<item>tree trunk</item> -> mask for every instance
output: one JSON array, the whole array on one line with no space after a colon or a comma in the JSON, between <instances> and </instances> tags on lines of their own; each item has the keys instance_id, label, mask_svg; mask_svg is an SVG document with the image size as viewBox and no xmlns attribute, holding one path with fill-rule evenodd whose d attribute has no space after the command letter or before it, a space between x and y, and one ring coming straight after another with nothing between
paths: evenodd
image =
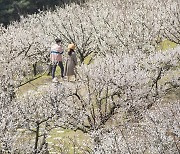
<instances>
[{"instance_id":1,"label":"tree trunk","mask_svg":"<svg viewBox=\"0 0 180 154\"><path fill-rule=\"evenodd\" d=\"M80 63L82 64L84 62L85 56L84 58L83 54L80 54Z\"/></svg>"},{"instance_id":2,"label":"tree trunk","mask_svg":"<svg viewBox=\"0 0 180 154\"><path fill-rule=\"evenodd\" d=\"M37 74L37 63L34 63L33 66L33 75L36 76Z\"/></svg>"},{"instance_id":3,"label":"tree trunk","mask_svg":"<svg viewBox=\"0 0 180 154\"><path fill-rule=\"evenodd\" d=\"M39 133L39 129L40 125L39 122L36 122L37 126L36 129L36 133L35 142L34 153L37 154L38 153L37 149L38 147Z\"/></svg>"}]
</instances>

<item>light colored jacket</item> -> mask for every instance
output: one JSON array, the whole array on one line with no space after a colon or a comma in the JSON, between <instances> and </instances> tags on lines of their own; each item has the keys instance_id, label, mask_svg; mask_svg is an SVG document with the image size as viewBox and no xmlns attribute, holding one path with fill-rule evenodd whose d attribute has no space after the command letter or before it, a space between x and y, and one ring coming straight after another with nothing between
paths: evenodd
<instances>
[{"instance_id":1,"label":"light colored jacket","mask_svg":"<svg viewBox=\"0 0 180 154\"><path fill-rule=\"evenodd\" d=\"M57 62L62 61L62 56L63 50L61 46L57 44L53 44L51 47L51 52L50 57L52 62Z\"/></svg>"}]
</instances>

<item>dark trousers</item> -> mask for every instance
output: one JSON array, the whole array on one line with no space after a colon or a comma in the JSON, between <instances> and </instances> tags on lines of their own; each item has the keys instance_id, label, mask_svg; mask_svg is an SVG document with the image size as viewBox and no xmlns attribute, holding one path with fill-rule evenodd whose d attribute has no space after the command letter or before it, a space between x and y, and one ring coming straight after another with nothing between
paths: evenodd
<instances>
[{"instance_id":1,"label":"dark trousers","mask_svg":"<svg viewBox=\"0 0 180 154\"><path fill-rule=\"evenodd\" d=\"M58 62L53 64L52 67L52 78L56 77L55 76L56 66L58 65L60 67L61 71L61 76L63 79L64 75L64 67L62 61L60 61Z\"/></svg>"}]
</instances>

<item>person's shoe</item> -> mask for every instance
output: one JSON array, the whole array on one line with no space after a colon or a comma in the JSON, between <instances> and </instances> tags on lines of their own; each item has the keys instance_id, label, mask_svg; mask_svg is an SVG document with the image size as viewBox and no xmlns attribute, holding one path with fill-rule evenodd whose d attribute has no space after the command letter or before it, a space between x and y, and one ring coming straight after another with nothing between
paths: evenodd
<instances>
[{"instance_id":1,"label":"person's shoe","mask_svg":"<svg viewBox=\"0 0 180 154\"><path fill-rule=\"evenodd\" d=\"M57 77L56 77L52 79L52 82L56 83L59 82Z\"/></svg>"}]
</instances>

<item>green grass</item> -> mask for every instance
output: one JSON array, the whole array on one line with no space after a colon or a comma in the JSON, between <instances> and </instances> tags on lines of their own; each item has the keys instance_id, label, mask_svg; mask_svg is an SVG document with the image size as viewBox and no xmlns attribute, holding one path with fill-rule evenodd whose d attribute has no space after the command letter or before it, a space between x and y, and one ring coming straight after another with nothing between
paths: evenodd
<instances>
[{"instance_id":1,"label":"green grass","mask_svg":"<svg viewBox=\"0 0 180 154\"><path fill-rule=\"evenodd\" d=\"M168 40L165 40L163 41L158 45L157 50L161 50L165 51L169 49L175 48L177 45L177 44Z\"/></svg>"},{"instance_id":2,"label":"green grass","mask_svg":"<svg viewBox=\"0 0 180 154\"><path fill-rule=\"evenodd\" d=\"M39 86L44 85L50 83L52 79L51 80L51 76L43 75L42 77L38 78L37 79L30 82L18 88L17 93L17 95L21 95L30 90L37 90Z\"/></svg>"},{"instance_id":3,"label":"green grass","mask_svg":"<svg viewBox=\"0 0 180 154\"><path fill-rule=\"evenodd\" d=\"M89 64L93 62L92 58L96 55L93 53L91 53L91 54L87 56L84 60L84 64Z\"/></svg>"},{"instance_id":4,"label":"green grass","mask_svg":"<svg viewBox=\"0 0 180 154\"><path fill-rule=\"evenodd\" d=\"M51 83L52 79L52 76L50 75L44 74L44 75L24 85L19 87L17 91L17 95L20 96L30 90L35 90L35 91L37 90L39 86L43 85L47 85L47 84ZM55 76L57 76L59 79L60 75L60 71L61 71L58 65L56 69ZM41 75L38 75L33 78L35 78ZM32 78L32 77L33 76L29 77Z\"/></svg>"},{"instance_id":5,"label":"green grass","mask_svg":"<svg viewBox=\"0 0 180 154\"><path fill-rule=\"evenodd\" d=\"M47 140L46 140L49 146L48 146L50 154L53 153L60 153L60 147L62 148L65 153L65 150L67 154L73 154L74 152L75 149L77 154L78 153L80 154L84 152L81 152L85 150L89 150L88 147L83 143L90 143L90 138L86 133L85 135L82 131L76 130L78 131L75 131L69 129L55 128L51 130L47 137ZM17 141L17 145L22 143L23 142L34 142L35 138L35 133L27 130L25 129L18 129L19 133L21 134Z\"/></svg>"},{"instance_id":6,"label":"green grass","mask_svg":"<svg viewBox=\"0 0 180 154\"><path fill-rule=\"evenodd\" d=\"M50 153L54 153L57 152L58 154L60 146L67 150L69 154L73 153L74 149L74 145L72 144L76 143L75 148L78 152L79 153L81 153L81 149L79 148L79 144L83 149L87 149L87 147L82 145L84 144L82 143L86 143L90 142L89 139L88 135L83 133L82 131L73 131L73 130L57 128L52 130L51 131L47 139L48 144L54 148L52 149L50 149Z\"/></svg>"}]
</instances>

